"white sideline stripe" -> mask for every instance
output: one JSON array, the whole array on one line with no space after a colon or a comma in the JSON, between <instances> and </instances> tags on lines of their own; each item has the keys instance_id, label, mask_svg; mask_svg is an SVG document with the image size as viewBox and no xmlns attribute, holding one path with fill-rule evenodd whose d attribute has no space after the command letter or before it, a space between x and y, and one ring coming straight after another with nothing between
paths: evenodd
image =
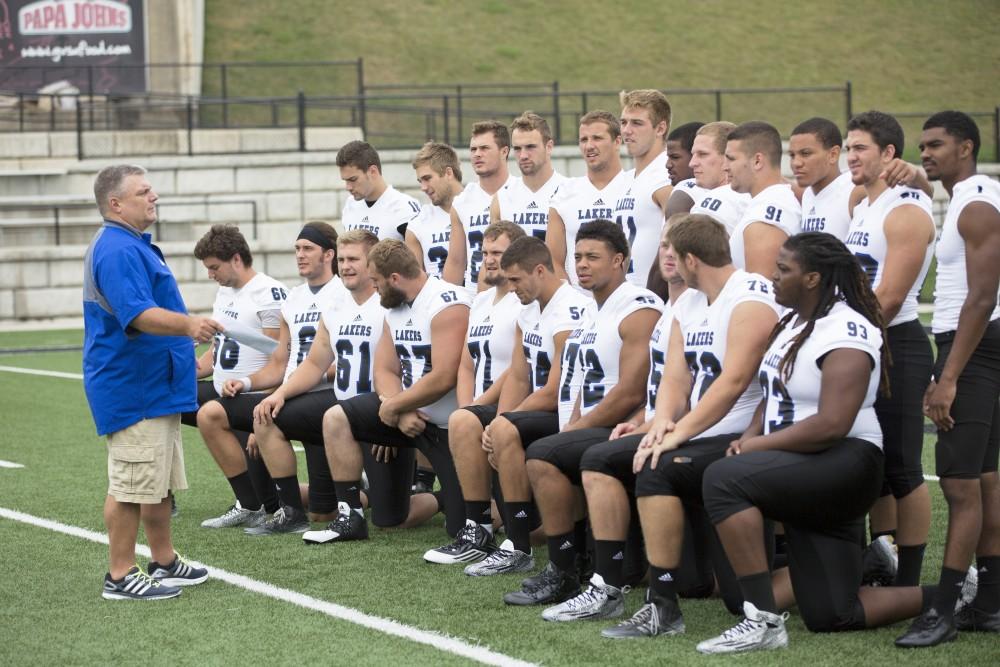
<instances>
[{"instance_id":1,"label":"white sideline stripe","mask_svg":"<svg viewBox=\"0 0 1000 667\"><path fill-rule=\"evenodd\" d=\"M68 379L83 380L83 374L25 368L0 365L0 371L4 371L14 373L61 378Z\"/></svg>"},{"instance_id":2,"label":"white sideline stripe","mask_svg":"<svg viewBox=\"0 0 1000 667\"><path fill-rule=\"evenodd\" d=\"M0 468L23 468L26 467L22 464L4 460L0 460Z\"/></svg>"},{"instance_id":3,"label":"white sideline stripe","mask_svg":"<svg viewBox=\"0 0 1000 667\"><path fill-rule=\"evenodd\" d=\"M439 650L489 665L521 667L535 667L534 663L524 661L432 631L421 630L390 619L370 615L354 609L322 600L195 561L188 561L193 565L206 567L213 578L252 592L283 601L387 634L430 646ZM108 537L104 534L5 508L0 507L0 517L99 543L108 545ZM151 557L149 548L144 545L136 545L136 553L147 558Z\"/></svg>"}]
</instances>

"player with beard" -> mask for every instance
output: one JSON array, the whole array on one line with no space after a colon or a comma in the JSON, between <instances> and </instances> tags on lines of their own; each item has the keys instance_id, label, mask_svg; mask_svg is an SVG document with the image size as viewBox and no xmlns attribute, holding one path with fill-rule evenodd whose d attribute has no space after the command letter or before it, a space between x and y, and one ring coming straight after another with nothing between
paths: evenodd
<instances>
[{"instance_id":1,"label":"player with beard","mask_svg":"<svg viewBox=\"0 0 1000 667\"><path fill-rule=\"evenodd\" d=\"M369 269L386 311L383 331L374 355L374 391L340 402L323 415L324 443L338 498L338 517L324 530L305 534L306 542L327 543L368 539L368 528L360 498L362 469L368 470L369 498L376 525L399 526L411 512L410 487L413 469L412 452L417 447L427 456L440 480L448 534L455 537L465 524L461 490L447 442L447 421L457 406L454 392L469 314L465 290L423 273L418 261L402 242L389 239L380 242L368 253ZM365 442L381 445L371 456ZM401 448L405 455L397 458L397 448Z\"/></svg>"},{"instance_id":2,"label":"player with beard","mask_svg":"<svg viewBox=\"0 0 1000 667\"><path fill-rule=\"evenodd\" d=\"M510 135L506 126L496 121L483 121L473 124L470 142L470 159L473 171L478 178L477 182L470 182L453 202L448 256L442 274L444 280L457 285L464 285L470 302L479 291L479 273L482 262L483 231L490 223L491 204L495 195L502 190L510 187L517 179L508 173L507 159L510 149Z\"/></svg>"},{"instance_id":3,"label":"player with beard","mask_svg":"<svg viewBox=\"0 0 1000 667\"><path fill-rule=\"evenodd\" d=\"M448 145L436 142L427 142L413 158L412 165L422 192L429 198L431 204L421 206L420 213L409 223L405 236L405 242L415 257L420 258L425 272L434 277L441 277L447 259L450 240L452 203L462 189L462 175L457 153Z\"/></svg>"},{"instance_id":4,"label":"player with beard","mask_svg":"<svg viewBox=\"0 0 1000 667\"><path fill-rule=\"evenodd\" d=\"M522 176L520 180L512 180L510 186L497 192L491 205L491 221L509 220L521 226L527 234L544 240L548 225L548 214L550 201L562 182L567 178L553 170L551 156L554 145L550 128L544 118L530 111L526 111L512 123L510 128L513 151Z\"/></svg>"}]
</instances>

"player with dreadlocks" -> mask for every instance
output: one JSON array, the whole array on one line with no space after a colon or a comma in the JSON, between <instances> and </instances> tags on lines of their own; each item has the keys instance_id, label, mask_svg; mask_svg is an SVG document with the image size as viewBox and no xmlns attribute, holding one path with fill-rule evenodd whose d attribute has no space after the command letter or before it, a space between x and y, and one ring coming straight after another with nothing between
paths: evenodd
<instances>
[{"instance_id":1,"label":"player with dreadlocks","mask_svg":"<svg viewBox=\"0 0 1000 667\"><path fill-rule=\"evenodd\" d=\"M919 614L931 595L918 587L860 587L865 514L878 497L883 473L882 433L873 407L880 383L886 392L885 322L865 274L844 244L829 233L809 232L790 237L780 249L773 278L776 302L790 309L774 328L758 377L765 396L749 429L730 446L729 456L714 463L705 472L703 486L705 508L716 528L743 592L745 619L718 637L699 643L699 652L724 653L786 647L785 615L776 606L762 535L764 519L783 522L787 539L791 585L806 627L815 632L854 630L891 623Z\"/></svg>"}]
</instances>

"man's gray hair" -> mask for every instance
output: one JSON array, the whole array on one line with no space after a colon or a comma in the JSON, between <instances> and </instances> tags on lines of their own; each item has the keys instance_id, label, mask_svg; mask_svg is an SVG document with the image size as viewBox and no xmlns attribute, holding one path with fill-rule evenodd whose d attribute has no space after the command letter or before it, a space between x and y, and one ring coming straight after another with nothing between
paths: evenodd
<instances>
[{"instance_id":1,"label":"man's gray hair","mask_svg":"<svg viewBox=\"0 0 1000 667\"><path fill-rule=\"evenodd\" d=\"M121 164L106 167L99 172L94 183L94 192L97 206L102 215L106 216L107 212L108 201L111 196L119 197L123 195L122 188L123 183L126 178L133 175L142 175L146 173L146 169L136 165Z\"/></svg>"}]
</instances>

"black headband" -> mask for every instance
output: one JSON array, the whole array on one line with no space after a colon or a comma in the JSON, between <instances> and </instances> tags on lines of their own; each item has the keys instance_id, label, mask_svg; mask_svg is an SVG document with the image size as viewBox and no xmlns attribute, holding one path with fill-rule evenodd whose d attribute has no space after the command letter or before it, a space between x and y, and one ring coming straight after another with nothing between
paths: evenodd
<instances>
[{"instance_id":1,"label":"black headband","mask_svg":"<svg viewBox=\"0 0 1000 667\"><path fill-rule=\"evenodd\" d=\"M310 226L304 226L297 237L297 241L303 239L308 240L325 249L326 250L334 250L334 244L327 237L314 227Z\"/></svg>"}]
</instances>

